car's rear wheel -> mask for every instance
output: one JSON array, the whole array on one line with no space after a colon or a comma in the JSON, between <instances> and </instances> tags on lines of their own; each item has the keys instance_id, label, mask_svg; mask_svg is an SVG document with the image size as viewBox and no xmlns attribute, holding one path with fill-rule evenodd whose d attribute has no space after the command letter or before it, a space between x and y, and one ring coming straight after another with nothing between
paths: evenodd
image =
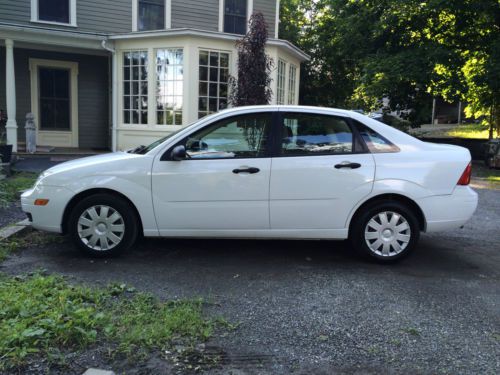
<instances>
[{"instance_id":1,"label":"car's rear wheel","mask_svg":"<svg viewBox=\"0 0 500 375\"><path fill-rule=\"evenodd\" d=\"M391 262L409 255L414 249L418 241L420 232L418 220L415 214L404 204L397 202L378 202L368 206L356 215L351 226L350 235L350 240L354 247L363 254L367 255L381 262Z\"/></svg>"},{"instance_id":2,"label":"car's rear wheel","mask_svg":"<svg viewBox=\"0 0 500 375\"><path fill-rule=\"evenodd\" d=\"M115 255L130 248L136 240L138 232L137 216L133 207L125 200L119 197L109 194L97 194L85 198L76 205L71 212L69 220L69 232L76 246L86 254L95 257L102 257Z\"/></svg>"}]
</instances>

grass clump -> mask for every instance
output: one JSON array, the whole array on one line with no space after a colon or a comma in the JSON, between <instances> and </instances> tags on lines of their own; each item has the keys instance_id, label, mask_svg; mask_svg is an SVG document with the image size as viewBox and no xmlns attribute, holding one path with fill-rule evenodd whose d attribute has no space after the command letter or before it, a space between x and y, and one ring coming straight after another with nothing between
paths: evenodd
<instances>
[{"instance_id":1,"label":"grass clump","mask_svg":"<svg viewBox=\"0 0 500 375\"><path fill-rule=\"evenodd\" d=\"M469 124L459 125L454 128L447 131L445 135L452 137L474 139L489 139L489 125L485 124L478 124L472 123L474 124Z\"/></svg>"},{"instance_id":2,"label":"grass clump","mask_svg":"<svg viewBox=\"0 0 500 375\"><path fill-rule=\"evenodd\" d=\"M112 287L103 289L70 285L63 277L42 275L38 273L24 277L0 276L0 366L0 370L22 368L31 356L42 356L46 358L56 358L65 352L85 349L97 343L108 343L119 352L127 354L147 353L148 350L168 348L173 340L181 340L188 346L209 338L215 326L215 320L203 318L201 300L191 301L161 302L150 295L141 293L131 295L125 291L117 295L117 289Z\"/></svg>"},{"instance_id":3,"label":"grass clump","mask_svg":"<svg viewBox=\"0 0 500 375\"><path fill-rule=\"evenodd\" d=\"M21 236L14 236L4 239L0 240L0 262L4 261L10 254L16 251L21 248L38 246L42 246L51 243L59 243L63 242L63 237L55 234L45 233L47 232L32 231L25 235Z\"/></svg>"},{"instance_id":4,"label":"grass clump","mask_svg":"<svg viewBox=\"0 0 500 375\"><path fill-rule=\"evenodd\" d=\"M10 177L0 181L0 207L6 207L10 203L18 199L18 195L20 191L25 190L31 188L34 184L37 178L37 174L31 173L24 173L17 173Z\"/></svg>"}]
</instances>

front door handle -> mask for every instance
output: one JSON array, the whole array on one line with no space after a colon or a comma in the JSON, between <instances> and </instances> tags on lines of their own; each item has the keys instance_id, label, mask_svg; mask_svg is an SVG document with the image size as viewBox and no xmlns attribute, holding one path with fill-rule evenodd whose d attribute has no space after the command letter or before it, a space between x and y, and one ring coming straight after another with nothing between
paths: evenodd
<instances>
[{"instance_id":1,"label":"front door handle","mask_svg":"<svg viewBox=\"0 0 500 375\"><path fill-rule=\"evenodd\" d=\"M361 167L361 164L357 163L349 162L341 162L343 163L336 164L334 167L337 169L345 168L356 169Z\"/></svg>"},{"instance_id":2,"label":"front door handle","mask_svg":"<svg viewBox=\"0 0 500 375\"><path fill-rule=\"evenodd\" d=\"M232 172L236 174L241 173L247 173L254 174L259 172L261 170L258 168L254 167L250 167L248 168L238 169L234 169Z\"/></svg>"}]
</instances>

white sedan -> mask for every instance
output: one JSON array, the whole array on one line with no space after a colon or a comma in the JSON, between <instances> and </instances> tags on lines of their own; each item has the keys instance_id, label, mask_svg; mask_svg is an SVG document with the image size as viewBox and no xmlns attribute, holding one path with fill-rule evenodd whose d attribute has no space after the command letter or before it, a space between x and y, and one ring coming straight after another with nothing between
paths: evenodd
<instances>
[{"instance_id":1,"label":"white sedan","mask_svg":"<svg viewBox=\"0 0 500 375\"><path fill-rule=\"evenodd\" d=\"M469 220L477 207L478 196L469 186L471 167L469 150L460 147L427 143L358 113L344 110L296 106L254 106L226 110L205 118L148 146L140 146L134 150L90 157L60 164L42 173L33 188L22 195L22 207L36 229L69 234L80 249L94 257L115 254L131 248L140 232L148 237L188 237L284 239L350 239L354 248L381 261L391 261L409 254L416 246L421 231L432 232L461 227Z\"/></svg>"}]
</instances>

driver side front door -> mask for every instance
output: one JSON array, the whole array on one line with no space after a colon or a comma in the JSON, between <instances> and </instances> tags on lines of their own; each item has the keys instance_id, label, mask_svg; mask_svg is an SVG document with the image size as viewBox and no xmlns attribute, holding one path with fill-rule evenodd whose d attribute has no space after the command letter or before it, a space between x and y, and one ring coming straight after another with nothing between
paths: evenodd
<instances>
[{"instance_id":1,"label":"driver side front door","mask_svg":"<svg viewBox=\"0 0 500 375\"><path fill-rule=\"evenodd\" d=\"M191 134L169 149L165 155L154 162L152 174L152 184L153 202L159 231L161 236L198 235L223 234L225 230L229 235L235 231L269 230L269 190L271 162L269 155L268 142L273 120L273 112L263 112L229 117L210 124ZM180 161L173 161L169 156L171 148L183 143L190 158Z\"/></svg>"}]
</instances>

